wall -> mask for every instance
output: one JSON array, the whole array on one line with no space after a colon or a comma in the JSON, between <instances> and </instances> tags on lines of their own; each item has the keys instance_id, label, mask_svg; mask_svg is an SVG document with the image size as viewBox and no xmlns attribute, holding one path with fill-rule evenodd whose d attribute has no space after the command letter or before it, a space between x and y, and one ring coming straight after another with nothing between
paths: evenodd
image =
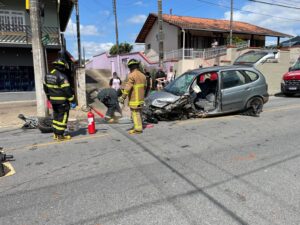
<instances>
[{"instance_id":1,"label":"wall","mask_svg":"<svg viewBox=\"0 0 300 225\"><path fill-rule=\"evenodd\" d=\"M0 65L13 66L33 66L32 53L30 48L1 48L0 53Z\"/></svg>"},{"instance_id":2,"label":"wall","mask_svg":"<svg viewBox=\"0 0 300 225\"><path fill-rule=\"evenodd\" d=\"M158 67L158 63L153 63L148 60L141 52L135 52L137 53L132 53L121 55L118 57L114 56L112 57L107 54L108 53L103 53L97 56L93 57L91 61L86 64L86 69L90 70L93 69L102 70L104 69L112 71L110 73L117 72L121 79L125 80L127 78L129 71L127 66L127 62L131 59L136 59L140 61L143 66L144 67L150 71L152 70L156 70ZM164 62L164 69L165 71L169 71L170 67L174 67L175 62L171 61L166 61L168 62Z\"/></svg>"},{"instance_id":3,"label":"wall","mask_svg":"<svg viewBox=\"0 0 300 225\"><path fill-rule=\"evenodd\" d=\"M45 16L46 17L42 18L42 24L43 26L54 27L58 27L57 11L56 6L56 1L50 0L45 0ZM2 4L3 2L5 6L3 9L11 10L15 10L22 11L25 13L25 25L30 25L30 15L26 12L25 7L25 0L1 0Z\"/></svg>"},{"instance_id":4,"label":"wall","mask_svg":"<svg viewBox=\"0 0 300 225\"><path fill-rule=\"evenodd\" d=\"M167 51L177 50L178 48L178 28L169 24L164 22L163 25L163 30L165 38L164 39L164 52ZM155 22L145 41L145 54L149 57L153 56L154 55L158 55L159 51L158 42L156 36L158 33L158 24L159 23ZM147 51L147 45L151 43L151 49Z\"/></svg>"},{"instance_id":5,"label":"wall","mask_svg":"<svg viewBox=\"0 0 300 225\"><path fill-rule=\"evenodd\" d=\"M257 69L264 74L265 77L268 84L268 93L272 95L280 92L280 85L283 74L287 72L290 65L290 51L280 51L279 59L278 63L267 62L263 64L257 66Z\"/></svg>"}]
</instances>

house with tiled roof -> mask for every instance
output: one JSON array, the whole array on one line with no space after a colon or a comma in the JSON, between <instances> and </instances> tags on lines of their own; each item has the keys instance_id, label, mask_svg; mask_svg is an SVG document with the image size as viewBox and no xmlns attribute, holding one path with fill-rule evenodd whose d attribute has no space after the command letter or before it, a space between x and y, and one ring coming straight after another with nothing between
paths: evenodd
<instances>
[{"instance_id":1,"label":"house with tiled roof","mask_svg":"<svg viewBox=\"0 0 300 225\"><path fill-rule=\"evenodd\" d=\"M230 20L211 19L163 14L163 20L164 46L164 52L167 52L183 48L190 49L201 49L210 48L215 39L218 43L218 45L227 45L230 31ZM265 46L266 37L277 37L279 43L281 38L291 37L291 35L275 31L244 22L233 21L233 36L248 42L251 47L261 47ZM136 43L145 43L145 54L150 57L158 54L158 43L157 39L158 29L158 19L157 14L150 13L136 39ZM184 39L186 43L182 43Z\"/></svg>"}]
</instances>

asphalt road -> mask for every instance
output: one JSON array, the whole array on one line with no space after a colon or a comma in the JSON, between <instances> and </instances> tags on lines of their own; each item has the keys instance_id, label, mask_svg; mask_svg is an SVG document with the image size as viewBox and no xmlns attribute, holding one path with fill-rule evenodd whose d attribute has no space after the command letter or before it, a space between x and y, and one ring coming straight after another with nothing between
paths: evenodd
<instances>
[{"instance_id":1,"label":"asphalt road","mask_svg":"<svg viewBox=\"0 0 300 225\"><path fill-rule=\"evenodd\" d=\"M296 225L300 225L300 154L299 147L300 119L300 98L290 98L272 97L259 118L235 115L213 118L161 123L152 128L146 129L142 135L130 136L126 134L127 125L98 125L98 133L93 136L86 135L85 130L80 130L72 141L58 144L52 141L50 134L41 134L35 130L0 130L0 142L7 152L14 154L16 161L11 162L17 172L13 176L0 178L0 225L60 224L123 225L186 225L215 224Z\"/></svg>"}]
</instances>

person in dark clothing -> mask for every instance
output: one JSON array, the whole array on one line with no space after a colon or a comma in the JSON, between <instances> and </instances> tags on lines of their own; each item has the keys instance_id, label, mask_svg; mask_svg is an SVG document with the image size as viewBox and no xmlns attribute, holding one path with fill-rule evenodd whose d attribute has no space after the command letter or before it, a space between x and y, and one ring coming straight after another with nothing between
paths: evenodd
<instances>
[{"instance_id":1,"label":"person in dark clothing","mask_svg":"<svg viewBox=\"0 0 300 225\"><path fill-rule=\"evenodd\" d=\"M51 103L53 108L53 125L52 123L54 134L53 139L59 141L70 140L71 138L70 134L65 134L65 129L67 128L67 124L69 115L70 108L75 108L76 104L73 91L69 81L69 78L66 74L66 72L69 68L67 62L63 59L59 59L53 62L54 69L50 72L52 73L46 75L45 78L44 89L48 99Z\"/></svg>"},{"instance_id":2,"label":"person in dark clothing","mask_svg":"<svg viewBox=\"0 0 300 225\"><path fill-rule=\"evenodd\" d=\"M112 88L107 88L100 90L97 96L97 97L101 103L102 102L107 108L107 111L105 116L105 120L108 122L115 122L114 114L115 112L119 112L122 116L122 111L119 104L118 99L122 94L122 93L120 90L119 92Z\"/></svg>"},{"instance_id":3,"label":"person in dark clothing","mask_svg":"<svg viewBox=\"0 0 300 225\"><path fill-rule=\"evenodd\" d=\"M145 97L147 97L149 95L150 91L152 88L152 79L150 73L147 71L145 71L145 73L147 85L145 92Z\"/></svg>"}]
</instances>

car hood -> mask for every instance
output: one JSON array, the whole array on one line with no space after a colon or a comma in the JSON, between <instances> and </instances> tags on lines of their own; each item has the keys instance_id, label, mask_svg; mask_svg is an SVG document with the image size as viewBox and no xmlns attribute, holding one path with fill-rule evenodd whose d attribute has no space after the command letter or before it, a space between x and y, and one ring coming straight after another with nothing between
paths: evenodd
<instances>
[{"instance_id":1,"label":"car hood","mask_svg":"<svg viewBox=\"0 0 300 225\"><path fill-rule=\"evenodd\" d=\"M147 107L148 106L153 106L161 108L171 103L173 103L177 101L180 97L168 92L164 91L158 91L152 93L147 97L145 101Z\"/></svg>"},{"instance_id":2,"label":"car hood","mask_svg":"<svg viewBox=\"0 0 300 225\"><path fill-rule=\"evenodd\" d=\"M291 71L284 74L283 79L284 80L300 80L300 70L296 70L298 71Z\"/></svg>"}]
</instances>

